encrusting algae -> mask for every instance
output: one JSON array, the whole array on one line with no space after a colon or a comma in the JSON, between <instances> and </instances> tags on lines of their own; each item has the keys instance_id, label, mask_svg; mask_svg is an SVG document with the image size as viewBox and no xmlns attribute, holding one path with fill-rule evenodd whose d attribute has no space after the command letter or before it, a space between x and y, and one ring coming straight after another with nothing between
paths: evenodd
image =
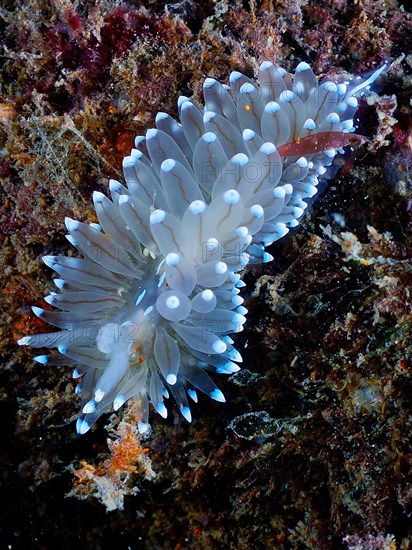
<instances>
[{"instance_id":1,"label":"encrusting algae","mask_svg":"<svg viewBox=\"0 0 412 550\"><path fill-rule=\"evenodd\" d=\"M147 480L151 480L157 475L153 472L147 448L142 447L141 437L137 429L137 422L140 412L136 403L130 403L123 418L116 427L109 428L112 438L107 439L110 456L96 465L90 464L83 460L79 469L72 468L75 477L72 490L66 496L75 497L81 500L91 497L95 497L105 506L107 511L123 510L124 504L124 496L129 495L135 495L140 491L134 482L139 476Z\"/></svg>"}]
</instances>

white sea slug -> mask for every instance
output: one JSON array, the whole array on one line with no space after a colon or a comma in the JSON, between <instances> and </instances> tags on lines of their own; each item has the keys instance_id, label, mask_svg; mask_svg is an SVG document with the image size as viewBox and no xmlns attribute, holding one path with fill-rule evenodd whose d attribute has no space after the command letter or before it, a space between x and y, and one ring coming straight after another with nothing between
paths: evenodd
<instances>
[{"instance_id":1,"label":"white sea slug","mask_svg":"<svg viewBox=\"0 0 412 550\"><path fill-rule=\"evenodd\" d=\"M110 180L110 199L98 191L92 196L100 225L66 219L69 241L84 257L46 256L42 260L61 277L53 281L59 290L44 299L60 310L51 312L33 306L34 314L61 331L24 337L17 343L34 347L57 348L59 353L34 357L42 365L75 365L74 378L80 380L75 391L83 397L76 430L83 435L111 405L116 411L131 397L141 402L140 432L147 430L149 402L162 417L168 416L164 400L171 392L186 420L192 421L188 397L197 402L196 389L223 403L225 398L206 371L229 374L238 371L242 358L230 335L243 330L246 312L238 290L242 287L241 273L248 264L273 260L264 248L288 233L289 229L297 226L309 202L317 193L319 180L326 176L336 154L353 140L353 117L357 107L357 99L385 69L385 65L367 78L353 77L344 82L325 81L319 84L308 63L298 64L294 76L266 61L261 64L258 84L237 71L231 73L228 86L208 77L203 86L205 105L203 110L185 96L178 99L180 123L164 112L156 116L156 128L137 138L131 154L122 161L126 185Z\"/></svg>"}]
</instances>

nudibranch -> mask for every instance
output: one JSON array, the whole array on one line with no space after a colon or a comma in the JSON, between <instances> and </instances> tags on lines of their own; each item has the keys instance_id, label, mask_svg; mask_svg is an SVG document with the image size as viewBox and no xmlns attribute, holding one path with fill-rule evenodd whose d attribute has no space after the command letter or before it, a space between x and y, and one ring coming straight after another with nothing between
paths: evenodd
<instances>
[{"instance_id":1,"label":"nudibranch","mask_svg":"<svg viewBox=\"0 0 412 550\"><path fill-rule=\"evenodd\" d=\"M24 337L17 343L37 348L57 348L58 352L33 358L43 365L74 366L73 378L78 380L76 391L82 396L81 410L77 423L78 434L84 434L110 406L116 411L131 397L141 404L140 433L148 428L149 402L162 417L168 416L165 400L172 394L183 416L191 422L189 399L198 402L197 389L219 402L226 400L207 372L229 374L237 372L243 359L230 335L242 331L247 311L239 292L244 285L241 275L246 266L274 259L264 248L286 235L299 221L318 191L318 183L332 171L334 159L347 146L358 141L353 120L361 96L385 69L385 65L368 77L350 77L341 81L325 80L319 83L310 66L302 61L292 75L268 61L262 62L257 83L239 72L231 72L228 85L207 77L203 84L204 109L186 97L178 99L179 122L161 111L156 117L156 127L135 139L135 147L123 162L125 184L110 180L110 198L99 192L92 194L99 224L80 222L66 217L67 239L80 252L81 257L47 256L42 260L60 276L53 280L58 290L44 299L58 311L31 308L39 318L61 330Z\"/></svg>"}]
</instances>

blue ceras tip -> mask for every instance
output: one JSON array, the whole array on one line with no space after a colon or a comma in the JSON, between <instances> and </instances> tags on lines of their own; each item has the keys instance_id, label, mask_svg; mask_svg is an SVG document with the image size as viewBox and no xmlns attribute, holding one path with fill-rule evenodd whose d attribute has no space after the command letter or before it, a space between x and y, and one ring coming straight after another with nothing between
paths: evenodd
<instances>
[{"instance_id":1,"label":"blue ceras tip","mask_svg":"<svg viewBox=\"0 0 412 550\"><path fill-rule=\"evenodd\" d=\"M222 340L216 340L212 345L213 350L217 353L220 354L225 352L227 348L227 347L226 343Z\"/></svg>"},{"instance_id":2,"label":"blue ceras tip","mask_svg":"<svg viewBox=\"0 0 412 550\"><path fill-rule=\"evenodd\" d=\"M33 360L39 363L44 365L47 364L48 360L47 356L45 355L38 355L40 356L33 357Z\"/></svg>"},{"instance_id":3,"label":"blue ceras tip","mask_svg":"<svg viewBox=\"0 0 412 550\"><path fill-rule=\"evenodd\" d=\"M36 316L40 318L44 312L45 311L41 308L34 306L31 307L31 308L33 312Z\"/></svg>"},{"instance_id":4,"label":"blue ceras tip","mask_svg":"<svg viewBox=\"0 0 412 550\"><path fill-rule=\"evenodd\" d=\"M80 378L82 377L84 373L83 373L76 368L75 369L72 374L72 378L75 379Z\"/></svg>"},{"instance_id":5,"label":"blue ceras tip","mask_svg":"<svg viewBox=\"0 0 412 550\"><path fill-rule=\"evenodd\" d=\"M226 402L226 400L222 392L217 388L216 388L211 392L210 393L210 397L215 400L221 402Z\"/></svg>"},{"instance_id":6,"label":"blue ceras tip","mask_svg":"<svg viewBox=\"0 0 412 550\"><path fill-rule=\"evenodd\" d=\"M180 410L185 419L190 423L192 421L192 417L190 409L188 406L180 406Z\"/></svg>"},{"instance_id":7,"label":"blue ceras tip","mask_svg":"<svg viewBox=\"0 0 412 550\"><path fill-rule=\"evenodd\" d=\"M122 407L126 400L124 395L120 394L116 396L113 402L113 407L114 411L116 411Z\"/></svg>"},{"instance_id":8,"label":"blue ceras tip","mask_svg":"<svg viewBox=\"0 0 412 550\"><path fill-rule=\"evenodd\" d=\"M79 222L68 217L66 217L65 220L65 224L68 231L71 232L76 231L79 227Z\"/></svg>"},{"instance_id":9,"label":"blue ceras tip","mask_svg":"<svg viewBox=\"0 0 412 550\"><path fill-rule=\"evenodd\" d=\"M169 374L168 374L166 378L166 382L170 385L175 385L177 381L177 378L175 374L171 373Z\"/></svg>"},{"instance_id":10,"label":"blue ceras tip","mask_svg":"<svg viewBox=\"0 0 412 550\"><path fill-rule=\"evenodd\" d=\"M96 403L92 400L90 400L84 405L82 411L84 414L88 414L93 413L96 411Z\"/></svg>"},{"instance_id":11,"label":"blue ceras tip","mask_svg":"<svg viewBox=\"0 0 412 550\"><path fill-rule=\"evenodd\" d=\"M146 422L142 421L138 423L138 430L140 434L141 434L145 433L148 429L149 428L149 424Z\"/></svg>"},{"instance_id":12,"label":"blue ceras tip","mask_svg":"<svg viewBox=\"0 0 412 550\"><path fill-rule=\"evenodd\" d=\"M196 403L198 402L198 398L197 393L193 388L188 388L187 391L188 394L191 399Z\"/></svg>"},{"instance_id":13,"label":"blue ceras tip","mask_svg":"<svg viewBox=\"0 0 412 550\"><path fill-rule=\"evenodd\" d=\"M228 355L231 360L237 362L243 362L242 356L240 354L237 350L233 348L229 353Z\"/></svg>"},{"instance_id":14,"label":"blue ceras tip","mask_svg":"<svg viewBox=\"0 0 412 550\"><path fill-rule=\"evenodd\" d=\"M168 414L168 412L166 407L163 402L159 402L156 407L155 406L157 412L164 418L166 418Z\"/></svg>"},{"instance_id":15,"label":"blue ceras tip","mask_svg":"<svg viewBox=\"0 0 412 550\"><path fill-rule=\"evenodd\" d=\"M91 426L85 419L79 418L78 419L76 423L76 430L79 435L82 435L86 433L90 430Z\"/></svg>"}]
</instances>

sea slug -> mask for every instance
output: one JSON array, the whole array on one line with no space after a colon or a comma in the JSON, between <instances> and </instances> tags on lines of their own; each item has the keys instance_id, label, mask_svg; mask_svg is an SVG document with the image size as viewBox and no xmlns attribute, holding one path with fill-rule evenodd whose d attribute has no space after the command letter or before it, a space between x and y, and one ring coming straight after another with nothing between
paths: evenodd
<instances>
[{"instance_id":1,"label":"sea slug","mask_svg":"<svg viewBox=\"0 0 412 550\"><path fill-rule=\"evenodd\" d=\"M34 360L45 365L75 365L73 377L79 380L76 391L82 396L81 412L77 421L77 433L86 433L103 412L112 406L116 411L131 397L141 401L140 432L148 427L149 401L162 417L168 416L164 400L171 392L183 416L191 422L188 397L197 402L196 388L221 403L226 400L206 371L229 374L238 371L242 358L230 335L242 331L247 311L238 290L244 286L240 276L246 265L274 259L264 249L294 228L317 193L319 182L334 173L334 157L360 138L353 133L357 100L385 69L385 65L369 76L319 82L308 64L302 61L293 75L265 60L260 67L258 83L238 72L231 72L228 86L208 77L203 84L204 110L185 97L178 98L179 123L166 113L158 113L155 128L136 138L135 147L123 162L125 183L110 180L110 198L96 191L93 198L99 224L89 224L66 218L67 239L84 257L46 256L42 260L60 276L53 281L60 292L53 292L44 299L59 312L32 307L37 317L62 330L20 338L18 344L59 349L57 353L37 356Z\"/></svg>"}]
</instances>

